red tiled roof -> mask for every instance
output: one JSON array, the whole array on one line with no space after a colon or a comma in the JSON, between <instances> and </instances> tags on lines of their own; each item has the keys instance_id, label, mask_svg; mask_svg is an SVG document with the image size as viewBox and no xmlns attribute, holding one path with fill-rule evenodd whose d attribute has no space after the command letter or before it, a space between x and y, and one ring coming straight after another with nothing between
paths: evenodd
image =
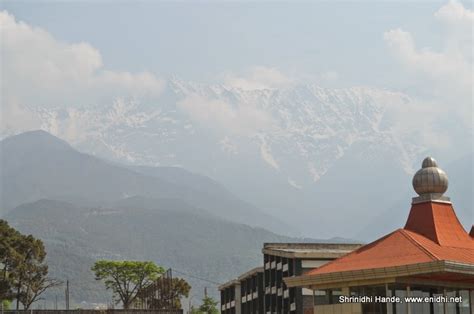
<instances>
[{"instance_id":1,"label":"red tiled roof","mask_svg":"<svg viewBox=\"0 0 474 314\"><path fill-rule=\"evenodd\" d=\"M474 264L474 241L464 229L458 219L451 204L434 202L426 202L413 205L404 229L399 229L382 238L362 247L355 251L309 272L308 275L312 275L348 271L399 266L442 260L464 263Z\"/></svg>"},{"instance_id":2,"label":"red tiled roof","mask_svg":"<svg viewBox=\"0 0 474 314\"><path fill-rule=\"evenodd\" d=\"M474 225L473 225L470 232L470 236L474 238Z\"/></svg>"},{"instance_id":3,"label":"red tiled roof","mask_svg":"<svg viewBox=\"0 0 474 314\"><path fill-rule=\"evenodd\" d=\"M462 226L457 217L451 204L449 203L427 202L413 205L404 229L412 231L429 239L443 247L449 247L474 248L472 239Z\"/></svg>"}]
</instances>

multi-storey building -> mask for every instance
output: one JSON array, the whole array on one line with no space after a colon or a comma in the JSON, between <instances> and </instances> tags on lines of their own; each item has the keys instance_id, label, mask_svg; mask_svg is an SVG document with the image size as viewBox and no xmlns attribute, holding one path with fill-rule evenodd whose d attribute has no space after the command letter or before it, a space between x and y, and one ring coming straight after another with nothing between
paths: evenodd
<instances>
[{"instance_id":1,"label":"multi-storey building","mask_svg":"<svg viewBox=\"0 0 474 314\"><path fill-rule=\"evenodd\" d=\"M221 297L221 314L234 314L241 313L241 296L240 281L235 279L228 282L218 287L220 291Z\"/></svg>"},{"instance_id":2,"label":"multi-storey building","mask_svg":"<svg viewBox=\"0 0 474 314\"><path fill-rule=\"evenodd\" d=\"M241 294L241 313L250 314L254 314L263 313L264 307L264 297L263 299L264 291L264 277L263 267L258 267L242 275L236 279L240 282Z\"/></svg>"},{"instance_id":3,"label":"multi-storey building","mask_svg":"<svg viewBox=\"0 0 474 314\"><path fill-rule=\"evenodd\" d=\"M287 288L284 282L284 278L302 275L308 270L313 269L350 252L358 248L360 244L303 243L302 243L265 243L262 250L264 266L254 269L219 287L221 294L221 313L232 313L254 314L261 313L286 313L303 314L305 309L313 309L312 292L304 288Z\"/></svg>"},{"instance_id":4,"label":"multi-storey building","mask_svg":"<svg viewBox=\"0 0 474 314\"><path fill-rule=\"evenodd\" d=\"M221 292L221 313L228 314L240 313L253 314L263 313L264 305L264 298L263 300L264 290L263 267L257 267L243 274L236 279L228 282L220 286L219 289Z\"/></svg>"},{"instance_id":5,"label":"multi-storey building","mask_svg":"<svg viewBox=\"0 0 474 314\"><path fill-rule=\"evenodd\" d=\"M360 244L343 244L321 243L265 243L262 252L264 255L264 275L265 297L264 301L265 307L264 313L287 313L302 314L308 309L313 310L313 293L309 289L296 287L288 289L284 282L285 278L303 275L305 272L321 266L330 261L347 254L360 247Z\"/></svg>"}]
</instances>

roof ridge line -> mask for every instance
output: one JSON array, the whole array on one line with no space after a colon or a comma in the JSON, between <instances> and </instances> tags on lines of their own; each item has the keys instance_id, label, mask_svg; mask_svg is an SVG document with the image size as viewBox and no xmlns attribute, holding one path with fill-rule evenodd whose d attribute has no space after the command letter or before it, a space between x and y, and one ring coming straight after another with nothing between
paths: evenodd
<instances>
[{"instance_id":1,"label":"roof ridge line","mask_svg":"<svg viewBox=\"0 0 474 314\"><path fill-rule=\"evenodd\" d=\"M405 237L423 251L434 260L441 260L440 258L428 250L415 239L412 237L410 235L405 229L400 229ZM413 232L412 230L411 232ZM430 238L429 240L431 240Z\"/></svg>"}]
</instances>

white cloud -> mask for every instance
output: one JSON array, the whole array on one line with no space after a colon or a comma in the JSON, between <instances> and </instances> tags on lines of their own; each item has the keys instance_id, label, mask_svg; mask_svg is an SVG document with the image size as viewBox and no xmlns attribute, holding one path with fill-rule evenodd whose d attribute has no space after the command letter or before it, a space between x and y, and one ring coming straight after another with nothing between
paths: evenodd
<instances>
[{"instance_id":1,"label":"white cloud","mask_svg":"<svg viewBox=\"0 0 474 314\"><path fill-rule=\"evenodd\" d=\"M294 81L286 76L276 68L260 66L256 66L246 70L242 75L236 75L232 74L224 76L224 83L229 87L235 88L239 88L243 90L252 90L273 89L285 87L291 84Z\"/></svg>"},{"instance_id":2,"label":"white cloud","mask_svg":"<svg viewBox=\"0 0 474 314\"><path fill-rule=\"evenodd\" d=\"M445 84L455 83L464 90L472 86L471 67L466 57L458 51L446 52L437 52L428 48L422 49L418 49L411 34L400 29L396 29L385 33L384 37L387 43L399 60L413 72L421 75L432 82L437 82Z\"/></svg>"},{"instance_id":3,"label":"white cloud","mask_svg":"<svg viewBox=\"0 0 474 314\"><path fill-rule=\"evenodd\" d=\"M118 97L140 99L158 97L164 88L164 81L148 72L137 73L121 72L104 69L101 53L88 43L66 43L58 40L46 31L16 20L14 16L5 11L0 11L1 52L2 70L1 80L2 90L2 120L25 120L25 117L11 116L13 112L19 113L22 106L40 105L45 106L64 106L97 104L111 101Z\"/></svg>"},{"instance_id":4,"label":"white cloud","mask_svg":"<svg viewBox=\"0 0 474 314\"><path fill-rule=\"evenodd\" d=\"M461 26L459 27L471 28L474 21L474 11L466 9L462 4L456 1L451 0L450 2L439 9L434 15L437 19L446 23L447 24L452 25L456 27Z\"/></svg>"},{"instance_id":5,"label":"white cloud","mask_svg":"<svg viewBox=\"0 0 474 314\"><path fill-rule=\"evenodd\" d=\"M229 134L250 136L261 130L267 129L273 127L273 120L269 114L253 105L239 103L234 105L219 99L212 99L196 94L192 94L177 103L178 108L184 112L194 121L205 127Z\"/></svg>"},{"instance_id":6,"label":"white cloud","mask_svg":"<svg viewBox=\"0 0 474 314\"><path fill-rule=\"evenodd\" d=\"M451 1L434 13L434 18L443 25L444 32L441 37L442 47L435 49L429 47L419 48L412 33L399 29L388 30L384 35L384 39L391 52L410 74L407 80L411 80L420 91L431 96L431 101L437 102L439 106L443 106L448 110L455 111L461 116L468 118L467 123L472 124L472 92L474 87L473 80L473 40L474 12L466 8L461 4L455 1Z\"/></svg>"},{"instance_id":7,"label":"white cloud","mask_svg":"<svg viewBox=\"0 0 474 314\"><path fill-rule=\"evenodd\" d=\"M18 105L15 101L12 101L8 104L5 103L4 94L2 90L2 98L0 102L0 108L1 122L0 131L5 134L9 135L14 133L18 130L23 130L40 129L41 122L36 115L31 112L27 110L22 106ZM2 84L0 81L0 85Z\"/></svg>"}]
</instances>

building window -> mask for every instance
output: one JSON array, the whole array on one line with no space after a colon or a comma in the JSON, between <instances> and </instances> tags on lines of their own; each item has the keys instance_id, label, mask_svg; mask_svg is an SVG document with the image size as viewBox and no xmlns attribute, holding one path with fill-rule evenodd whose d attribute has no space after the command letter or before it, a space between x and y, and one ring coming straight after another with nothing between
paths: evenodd
<instances>
[{"instance_id":1,"label":"building window","mask_svg":"<svg viewBox=\"0 0 474 314\"><path fill-rule=\"evenodd\" d=\"M314 304L317 305L338 304L339 302L339 298L342 294L342 290L338 289L329 289L327 290L315 290L314 295Z\"/></svg>"},{"instance_id":2,"label":"building window","mask_svg":"<svg viewBox=\"0 0 474 314\"><path fill-rule=\"evenodd\" d=\"M414 286L412 287L411 288L411 295L412 297L421 298L429 297L439 293L438 289L434 289L427 287L418 287ZM432 311L433 305L429 303L419 302L421 303L414 303L410 304L412 312L415 313L426 314L430 314L434 312L439 314L438 310L440 309L433 309Z\"/></svg>"},{"instance_id":3,"label":"building window","mask_svg":"<svg viewBox=\"0 0 474 314\"><path fill-rule=\"evenodd\" d=\"M383 297L387 296L387 293L385 285L381 286L368 286L350 287L350 295L360 297L373 297L378 296ZM385 303L375 302L363 302L362 305L362 313L373 314L375 313L380 314L387 314L387 306ZM401 313L407 313L406 312Z\"/></svg>"},{"instance_id":4,"label":"building window","mask_svg":"<svg viewBox=\"0 0 474 314\"><path fill-rule=\"evenodd\" d=\"M462 301L459 305L460 310L460 314L469 314L470 312L470 294L469 290L459 290L458 293L458 297L459 295L462 299Z\"/></svg>"},{"instance_id":5,"label":"building window","mask_svg":"<svg viewBox=\"0 0 474 314\"><path fill-rule=\"evenodd\" d=\"M446 296L449 298L456 297L461 298L461 302L459 303L447 303L446 305L447 313L445 314L469 314L470 312L470 304L469 300L470 296L468 290L456 289L448 289L446 292Z\"/></svg>"},{"instance_id":6,"label":"building window","mask_svg":"<svg viewBox=\"0 0 474 314\"><path fill-rule=\"evenodd\" d=\"M342 290L338 289L333 289L331 290L330 291L330 300L331 304L336 304L340 303L339 300L339 299L342 294Z\"/></svg>"},{"instance_id":7,"label":"building window","mask_svg":"<svg viewBox=\"0 0 474 314\"><path fill-rule=\"evenodd\" d=\"M315 290L314 295L314 304L317 305L322 305L329 304L329 300L328 295L326 290Z\"/></svg>"}]
</instances>

